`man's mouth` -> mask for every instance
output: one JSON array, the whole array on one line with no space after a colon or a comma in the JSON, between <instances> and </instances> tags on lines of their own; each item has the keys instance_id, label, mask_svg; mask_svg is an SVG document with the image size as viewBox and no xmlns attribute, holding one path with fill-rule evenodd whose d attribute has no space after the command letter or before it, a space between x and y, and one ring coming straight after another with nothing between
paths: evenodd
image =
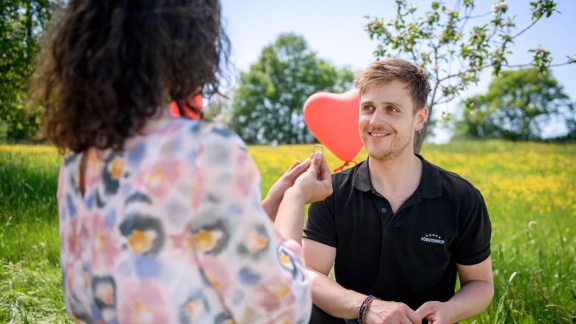
<instances>
[{"instance_id":1,"label":"man's mouth","mask_svg":"<svg viewBox=\"0 0 576 324\"><path fill-rule=\"evenodd\" d=\"M368 132L369 135L375 137L384 137L390 135L390 133L384 132Z\"/></svg>"}]
</instances>

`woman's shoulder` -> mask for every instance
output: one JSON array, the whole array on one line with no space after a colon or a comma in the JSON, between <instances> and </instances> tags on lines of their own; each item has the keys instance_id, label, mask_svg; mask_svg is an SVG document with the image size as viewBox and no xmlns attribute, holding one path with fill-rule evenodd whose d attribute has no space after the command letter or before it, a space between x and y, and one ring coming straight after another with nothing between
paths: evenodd
<instances>
[{"instance_id":1,"label":"woman's shoulder","mask_svg":"<svg viewBox=\"0 0 576 324\"><path fill-rule=\"evenodd\" d=\"M223 124L211 121L186 119L169 115L164 115L159 118L151 120L144 128L136 142L144 141L148 144L175 146L182 148L204 146L203 144L210 145L226 146L228 145L238 147L245 151L246 145L238 135L229 127Z\"/></svg>"}]
</instances>

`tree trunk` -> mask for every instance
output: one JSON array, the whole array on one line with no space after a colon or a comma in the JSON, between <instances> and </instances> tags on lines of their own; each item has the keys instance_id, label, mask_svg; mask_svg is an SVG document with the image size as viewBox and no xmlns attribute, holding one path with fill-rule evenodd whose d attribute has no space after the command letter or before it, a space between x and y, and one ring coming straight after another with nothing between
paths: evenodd
<instances>
[{"instance_id":1,"label":"tree trunk","mask_svg":"<svg viewBox=\"0 0 576 324\"><path fill-rule=\"evenodd\" d=\"M425 138L427 133L427 127L428 123L427 122L423 125L422 129L414 134L414 144L413 148L415 153L419 154Z\"/></svg>"}]
</instances>

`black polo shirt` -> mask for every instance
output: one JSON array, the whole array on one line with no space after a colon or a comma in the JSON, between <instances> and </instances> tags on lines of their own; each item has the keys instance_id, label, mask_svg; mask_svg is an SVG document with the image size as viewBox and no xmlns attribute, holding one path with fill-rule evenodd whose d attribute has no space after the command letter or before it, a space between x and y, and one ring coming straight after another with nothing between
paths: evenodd
<instances>
[{"instance_id":1,"label":"black polo shirt","mask_svg":"<svg viewBox=\"0 0 576 324\"><path fill-rule=\"evenodd\" d=\"M424 165L420 185L393 215L389 201L374 189L370 179L367 161L332 176L334 193L323 201L312 204L309 209L307 222L303 232L304 237L337 248L334 268L336 281L345 288L365 294L371 294L384 300L402 302L415 310L426 301L446 301L454 295L457 275L456 263L470 266L484 261L490 254L491 225L483 197L473 185L456 174L439 168L418 155Z\"/></svg>"}]
</instances>

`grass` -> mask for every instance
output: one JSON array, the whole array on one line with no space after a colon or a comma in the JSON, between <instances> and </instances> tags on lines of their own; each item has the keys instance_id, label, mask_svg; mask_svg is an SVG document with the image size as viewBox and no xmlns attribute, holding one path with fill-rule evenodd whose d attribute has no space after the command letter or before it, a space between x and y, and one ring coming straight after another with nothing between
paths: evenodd
<instances>
[{"instance_id":1,"label":"grass","mask_svg":"<svg viewBox=\"0 0 576 324\"><path fill-rule=\"evenodd\" d=\"M431 161L460 174L476 185L484 195L491 217L493 227L492 252L495 286L495 298L487 311L475 319L477 323L571 323L576 313L576 199L576 146L535 143L518 144L494 141L457 143L443 146L426 146L423 153Z\"/></svg>"},{"instance_id":2,"label":"grass","mask_svg":"<svg viewBox=\"0 0 576 324\"><path fill-rule=\"evenodd\" d=\"M453 143L444 145L425 145L422 153L429 161L463 176L480 189L486 199L493 226L492 252L495 286L495 296L488 310L465 323L576 323L576 216L576 145L568 145L489 141ZM68 321L63 309L59 255L58 223L55 196L60 159L55 150L47 146L28 146L0 145L0 323L60 323ZM261 173L264 194L281 173L296 159L304 159L310 155L312 145L293 145L289 146L252 146L248 148ZM333 169L343 163L326 150L329 165ZM366 155L362 152L357 160Z\"/></svg>"},{"instance_id":3,"label":"grass","mask_svg":"<svg viewBox=\"0 0 576 324\"><path fill-rule=\"evenodd\" d=\"M60 158L52 148L45 146L0 146L0 319L0 323L62 323L66 321L62 296L61 275L59 261L58 219L55 196Z\"/></svg>"}]
</instances>

